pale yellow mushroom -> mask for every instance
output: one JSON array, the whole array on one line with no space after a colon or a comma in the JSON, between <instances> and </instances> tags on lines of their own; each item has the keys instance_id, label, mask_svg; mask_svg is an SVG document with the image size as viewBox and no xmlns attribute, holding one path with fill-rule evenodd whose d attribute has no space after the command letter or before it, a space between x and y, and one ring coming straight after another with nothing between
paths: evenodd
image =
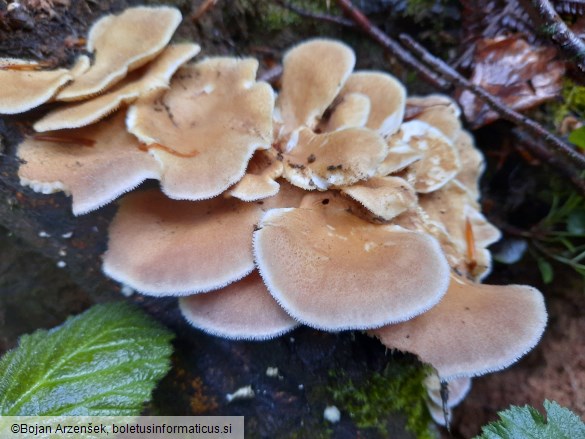
<instances>
[{"instance_id":1,"label":"pale yellow mushroom","mask_svg":"<svg viewBox=\"0 0 585 439\"><path fill-rule=\"evenodd\" d=\"M200 49L197 44L181 44L168 46L155 60L143 68L132 73L109 91L95 98L85 101L73 103L59 107L51 111L34 124L35 131L41 132L69 128L77 128L91 124L114 112L121 106L132 102L142 95L160 89L167 88L171 77L179 67L198 53Z\"/></svg>"},{"instance_id":2,"label":"pale yellow mushroom","mask_svg":"<svg viewBox=\"0 0 585 439\"><path fill-rule=\"evenodd\" d=\"M171 198L195 200L208 199L220 194L244 177L248 163L256 150L270 148L272 139L272 116L274 101L273 91L267 83L255 82L258 63L255 59L210 58L198 63L185 66L175 74L169 90L141 98L129 108L127 120L128 130L140 139L161 164L162 168L161 186L164 193Z\"/></svg>"},{"instance_id":3,"label":"pale yellow mushroom","mask_svg":"<svg viewBox=\"0 0 585 439\"><path fill-rule=\"evenodd\" d=\"M244 177L232 188L226 194L245 201L254 201L274 196L278 193L280 186L276 181L283 174L283 166L282 161L278 160L274 150L261 150L256 152L249 163Z\"/></svg>"},{"instance_id":4,"label":"pale yellow mushroom","mask_svg":"<svg viewBox=\"0 0 585 439\"><path fill-rule=\"evenodd\" d=\"M362 220L330 200L325 193L321 202L311 202L312 208L271 209L264 215L254 236L254 253L258 268L271 294L289 314L299 321L313 327L327 330L366 329L409 319L432 308L443 296L449 280L449 267L437 242L428 235L411 232L396 226L376 225Z\"/></svg>"},{"instance_id":5,"label":"pale yellow mushroom","mask_svg":"<svg viewBox=\"0 0 585 439\"><path fill-rule=\"evenodd\" d=\"M373 176L386 153L386 145L382 137L373 131L365 128L350 128L323 134L317 134L307 128L301 128L292 135L282 154L284 168L283 175L290 183L307 190L325 190L332 186L337 187L350 185Z\"/></svg>"},{"instance_id":6,"label":"pale yellow mushroom","mask_svg":"<svg viewBox=\"0 0 585 439\"><path fill-rule=\"evenodd\" d=\"M366 125L370 129L378 131L381 135L385 137L396 132L403 121L406 101L406 91L403 85L394 77L384 72L366 71L352 73L349 77L340 93L341 98L350 93L359 93L368 97L370 101L371 107Z\"/></svg>"},{"instance_id":7,"label":"pale yellow mushroom","mask_svg":"<svg viewBox=\"0 0 585 439\"><path fill-rule=\"evenodd\" d=\"M162 6L156 7L139 6L127 9L119 15L109 15L102 18L93 25L89 32L87 43L87 51L94 54L94 62L86 71L75 77L73 82L57 95L57 100L67 101L83 99L102 92L107 88L118 82L129 72L142 66L157 56L166 46L182 19L180 12L174 8Z\"/></svg>"},{"instance_id":8,"label":"pale yellow mushroom","mask_svg":"<svg viewBox=\"0 0 585 439\"><path fill-rule=\"evenodd\" d=\"M300 127L314 128L325 111L333 102L353 69L355 62L355 55L352 49L338 41L323 39L313 39L294 47L287 52L283 60L282 86L278 97L277 106L278 112L277 119L281 120L283 125L283 136Z\"/></svg>"},{"instance_id":9,"label":"pale yellow mushroom","mask_svg":"<svg viewBox=\"0 0 585 439\"><path fill-rule=\"evenodd\" d=\"M417 197L415 192L411 185L407 183L403 178L389 176L387 177L373 177L363 182L359 182L351 186L343 187L342 192L361 204L376 217L380 218L385 221L388 221L409 209L413 208L417 203Z\"/></svg>"},{"instance_id":10,"label":"pale yellow mushroom","mask_svg":"<svg viewBox=\"0 0 585 439\"><path fill-rule=\"evenodd\" d=\"M72 195L72 210L76 216L96 209L108 203L123 193L131 190L147 179L160 177L160 167L154 158L140 149L140 145L136 138L126 131L123 112L96 124L77 129L29 137L18 147L18 156L23 162L18 173L21 184L32 187L36 192L49 193L63 191Z\"/></svg>"},{"instance_id":11,"label":"pale yellow mushroom","mask_svg":"<svg viewBox=\"0 0 585 439\"><path fill-rule=\"evenodd\" d=\"M190 324L210 334L230 339L263 340L277 337L295 328L299 324L283 310L272 297L256 270L245 278L218 290L181 298L179 302L181 312Z\"/></svg>"},{"instance_id":12,"label":"pale yellow mushroom","mask_svg":"<svg viewBox=\"0 0 585 439\"><path fill-rule=\"evenodd\" d=\"M48 101L68 82L72 79L71 71L66 69L44 70L37 62L10 58L0 58L0 114L12 114L23 113Z\"/></svg>"},{"instance_id":13,"label":"pale yellow mushroom","mask_svg":"<svg viewBox=\"0 0 585 439\"><path fill-rule=\"evenodd\" d=\"M547 318L543 297L539 291L531 287L517 285L497 286L477 284L452 275L449 290L439 304L420 316L403 323L385 326L371 331L386 346L415 354L424 362L434 366L440 379L448 381L461 377L472 377L503 369L516 361L536 345L544 330Z\"/></svg>"},{"instance_id":14,"label":"pale yellow mushroom","mask_svg":"<svg viewBox=\"0 0 585 439\"><path fill-rule=\"evenodd\" d=\"M370 101L368 97L360 93L348 93L342 97L338 98L331 108L327 110L332 114L326 119L322 120L315 130L317 132L329 132L349 128L362 127L366 125L370 111Z\"/></svg>"},{"instance_id":15,"label":"pale yellow mushroom","mask_svg":"<svg viewBox=\"0 0 585 439\"><path fill-rule=\"evenodd\" d=\"M252 253L252 233L263 212L261 204L243 202L234 198L217 197L211 200L196 202L171 200L158 190L149 190L127 195L121 200L119 209L109 229L108 249L103 258L103 270L109 276L144 294L157 296L178 295L187 295L221 288L249 274L254 268L254 259Z\"/></svg>"}]
</instances>

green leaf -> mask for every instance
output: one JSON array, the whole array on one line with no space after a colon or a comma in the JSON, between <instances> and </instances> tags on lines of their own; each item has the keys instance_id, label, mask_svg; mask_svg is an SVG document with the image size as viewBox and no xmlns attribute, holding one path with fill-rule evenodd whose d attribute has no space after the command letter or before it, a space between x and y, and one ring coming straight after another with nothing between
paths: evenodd
<instances>
[{"instance_id":1,"label":"green leaf","mask_svg":"<svg viewBox=\"0 0 585 439\"><path fill-rule=\"evenodd\" d=\"M554 273L552 265L547 261L541 258L540 258L538 259L537 260L537 264L542 277L543 281L545 284L549 284L553 281L554 275Z\"/></svg>"},{"instance_id":2,"label":"green leaf","mask_svg":"<svg viewBox=\"0 0 585 439\"><path fill-rule=\"evenodd\" d=\"M81 315L69 318L63 325L48 331L42 330L21 337L18 347L8 352L0 361L0 415L7 416L33 415L40 416L73 415L106 416L138 415L144 402L150 399L155 384L169 371L172 348L170 341L174 335L139 309L124 303L112 303L95 306Z\"/></svg>"},{"instance_id":3,"label":"green leaf","mask_svg":"<svg viewBox=\"0 0 585 439\"><path fill-rule=\"evenodd\" d=\"M585 425L576 414L554 402L545 401L544 406L546 411L547 419L533 407L527 406L521 407L513 406L509 409L498 413L501 419L482 427L482 434L474 439L566 439L585 438Z\"/></svg>"},{"instance_id":4,"label":"green leaf","mask_svg":"<svg viewBox=\"0 0 585 439\"><path fill-rule=\"evenodd\" d=\"M579 147L580 148L585 148L585 125L574 130L569 134L568 139L571 143Z\"/></svg>"}]
</instances>

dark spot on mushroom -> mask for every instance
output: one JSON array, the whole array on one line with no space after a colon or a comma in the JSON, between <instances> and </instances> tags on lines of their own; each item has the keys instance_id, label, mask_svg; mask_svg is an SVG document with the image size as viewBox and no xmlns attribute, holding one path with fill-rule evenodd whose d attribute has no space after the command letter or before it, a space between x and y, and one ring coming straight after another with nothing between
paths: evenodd
<instances>
[{"instance_id":1,"label":"dark spot on mushroom","mask_svg":"<svg viewBox=\"0 0 585 439\"><path fill-rule=\"evenodd\" d=\"M324 205L325 205L329 204L330 200L327 198L325 199L324 199L320 202Z\"/></svg>"},{"instance_id":2,"label":"dark spot on mushroom","mask_svg":"<svg viewBox=\"0 0 585 439\"><path fill-rule=\"evenodd\" d=\"M280 152L278 152L276 157L278 161L281 161L282 163L283 159L283 154Z\"/></svg>"},{"instance_id":3,"label":"dark spot on mushroom","mask_svg":"<svg viewBox=\"0 0 585 439\"><path fill-rule=\"evenodd\" d=\"M305 169L305 166L301 164L297 164L289 162L289 166L294 169L298 169L302 170Z\"/></svg>"},{"instance_id":4,"label":"dark spot on mushroom","mask_svg":"<svg viewBox=\"0 0 585 439\"><path fill-rule=\"evenodd\" d=\"M307 161L309 163L314 163L316 160L316 156L313 154L312 154L308 156Z\"/></svg>"},{"instance_id":5,"label":"dark spot on mushroom","mask_svg":"<svg viewBox=\"0 0 585 439\"><path fill-rule=\"evenodd\" d=\"M262 205L264 204L264 201L257 201L257 204Z\"/></svg>"}]
</instances>

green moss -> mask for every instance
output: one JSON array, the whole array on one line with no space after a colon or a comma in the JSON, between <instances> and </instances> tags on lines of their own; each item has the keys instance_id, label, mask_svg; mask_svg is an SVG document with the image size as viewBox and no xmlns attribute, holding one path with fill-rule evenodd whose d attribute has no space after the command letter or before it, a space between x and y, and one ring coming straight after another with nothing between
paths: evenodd
<instances>
[{"instance_id":1,"label":"green moss","mask_svg":"<svg viewBox=\"0 0 585 439\"><path fill-rule=\"evenodd\" d=\"M571 114L582 120L585 120L585 86L580 86L569 80L565 80L562 91L562 102L552 104L553 119L556 126L559 126L564 118Z\"/></svg>"},{"instance_id":2,"label":"green moss","mask_svg":"<svg viewBox=\"0 0 585 439\"><path fill-rule=\"evenodd\" d=\"M344 375L332 373L333 382L331 389L334 401L341 409L348 412L359 428L375 428L383 435L388 435L386 420L389 412L404 414L407 418L406 429L420 439L431 439L435 437L431 429L432 421L426 406L425 401L427 394L423 382L430 372L430 366L414 366L411 362L392 360L381 373L375 373L362 382L356 382Z\"/></svg>"}]
</instances>

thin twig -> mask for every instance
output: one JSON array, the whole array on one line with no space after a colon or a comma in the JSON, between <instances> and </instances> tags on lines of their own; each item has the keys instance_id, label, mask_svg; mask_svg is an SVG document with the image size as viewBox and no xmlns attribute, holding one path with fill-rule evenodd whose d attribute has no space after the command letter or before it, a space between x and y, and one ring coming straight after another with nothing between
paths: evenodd
<instances>
[{"instance_id":1,"label":"thin twig","mask_svg":"<svg viewBox=\"0 0 585 439\"><path fill-rule=\"evenodd\" d=\"M574 149L560 138L550 132L533 120L512 109L506 105L499 99L491 94L481 87L472 83L443 61L429 53L426 49L409 36L401 33L400 40L427 65L439 72L446 78L457 86L469 91L479 98L500 115L504 119L524 128L538 138L542 138L545 142L568 159L577 166L580 171L585 170L585 157Z\"/></svg>"},{"instance_id":2,"label":"thin twig","mask_svg":"<svg viewBox=\"0 0 585 439\"><path fill-rule=\"evenodd\" d=\"M281 7L289 10L295 13L300 16L326 22L351 28L355 27L354 21L342 17L308 11L286 1L282 0L273 0L274 3Z\"/></svg>"},{"instance_id":3,"label":"thin twig","mask_svg":"<svg viewBox=\"0 0 585 439\"><path fill-rule=\"evenodd\" d=\"M428 82L439 89L445 90L450 88L450 84L438 75L418 61L412 54L405 50L400 44L393 40L378 28L372 25L368 19L360 10L353 6L349 0L337 0L338 4L341 8L357 25L361 29L373 39L379 43L385 50L396 58L407 67L416 71Z\"/></svg>"},{"instance_id":4,"label":"thin twig","mask_svg":"<svg viewBox=\"0 0 585 439\"><path fill-rule=\"evenodd\" d=\"M195 22L199 21L203 15L204 15L216 5L219 0L205 0L200 6L191 16L191 21Z\"/></svg>"},{"instance_id":5,"label":"thin twig","mask_svg":"<svg viewBox=\"0 0 585 439\"><path fill-rule=\"evenodd\" d=\"M512 133L516 141L514 143L514 147L519 148L524 148L529 151L529 153L542 162L557 169L559 173L569 180L581 195L585 197L585 181L579 172L569 162L554 154L549 150L541 145L536 141L520 131L513 130Z\"/></svg>"},{"instance_id":6,"label":"thin twig","mask_svg":"<svg viewBox=\"0 0 585 439\"><path fill-rule=\"evenodd\" d=\"M568 59L575 63L581 72L585 74L585 43L572 32L561 18L548 0L520 0L523 6L533 19L541 24L541 31L555 42Z\"/></svg>"}]
</instances>

